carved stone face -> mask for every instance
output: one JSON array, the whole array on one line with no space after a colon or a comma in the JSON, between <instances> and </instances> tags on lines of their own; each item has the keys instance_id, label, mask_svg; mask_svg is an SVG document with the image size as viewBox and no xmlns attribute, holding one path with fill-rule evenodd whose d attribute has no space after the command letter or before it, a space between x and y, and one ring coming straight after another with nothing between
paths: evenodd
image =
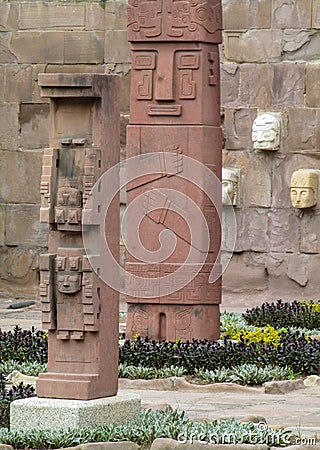
<instances>
[{"instance_id":1,"label":"carved stone face","mask_svg":"<svg viewBox=\"0 0 320 450\"><path fill-rule=\"evenodd\" d=\"M318 175L316 171L305 169L301 169L293 173L291 180L290 194L292 206L296 208L303 209L312 207L316 205L318 200Z\"/></svg>"},{"instance_id":2,"label":"carved stone face","mask_svg":"<svg viewBox=\"0 0 320 450\"><path fill-rule=\"evenodd\" d=\"M260 150L271 150L271 151L279 149L280 143L280 122L279 118L269 113L265 113L257 116L253 123L252 132L252 140L254 144L254 148Z\"/></svg>"},{"instance_id":3,"label":"carved stone face","mask_svg":"<svg viewBox=\"0 0 320 450\"><path fill-rule=\"evenodd\" d=\"M239 178L237 172L229 169L222 169L222 204L225 205L236 205L237 203L237 195Z\"/></svg>"},{"instance_id":4,"label":"carved stone face","mask_svg":"<svg viewBox=\"0 0 320 450\"><path fill-rule=\"evenodd\" d=\"M68 294L75 293L81 290L81 274L79 273L69 274L59 273L57 279L57 283L58 291L62 293L66 293Z\"/></svg>"}]
</instances>

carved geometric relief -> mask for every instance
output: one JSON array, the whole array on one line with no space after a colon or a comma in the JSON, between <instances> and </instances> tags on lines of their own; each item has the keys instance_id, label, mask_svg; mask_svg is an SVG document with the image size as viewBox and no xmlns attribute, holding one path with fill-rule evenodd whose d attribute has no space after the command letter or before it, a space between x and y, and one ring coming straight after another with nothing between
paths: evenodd
<instances>
[{"instance_id":1,"label":"carved geometric relief","mask_svg":"<svg viewBox=\"0 0 320 450\"><path fill-rule=\"evenodd\" d=\"M131 306L136 309L134 309L132 321L131 331L135 336L135 334L139 334L142 336L147 336L148 332L148 328L149 314L145 311L137 306L138 307L136 307Z\"/></svg>"},{"instance_id":2,"label":"carved geometric relief","mask_svg":"<svg viewBox=\"0 0 320 450\"><path fill-rule=\"evenodd\" d=\"M193 309L194 308L190 307L176 313L175 318L175 330L176 336L178 339L185 340L191 340L192 336L192 315Z\"/></svg>"},{"instance_id":3,"label":"carved geometric relief","mask_svg":"<svg viewBox=\"0 0 320 450\"><path fill-rule=\"evenodd\" d=\"M57 205L55 209L55 221L58 226L58 230L68 230L81 231L82 198L82 192L79 190L68 186L64 186L59 189L57 195Z\"/></svg>"},{"instance_id":4,"label":"carved geometric relief","mask_svg":"<svg viewBox=\"0 0 320 450\"><path fill-rule=\"evenodd\" d=\"M162 19L160 14L162 10L162 0L149 0L141 2L133 1L129 2L127 14L128 18L128 28L130 29L135 33L142 31L144 36L148 38L156 37L161 34L161 29Z\"/></svg>"},{"instance_id":5,"label":"carved geometric relief","mask_svg":"<svg viewBox=\"0 0 320 450\"><path fill-rule=\"evenodd\" d=\"M39 292L41 301L42 321L44 325L48 330L52 330L56 329L56 308L54 290L54 263L55 255L46 254L42 254L40 257L40 285Z\"/></svg>"},{"instance_id":6,"label":"carved geometric relief","mask_svg":"<svg viewBox=\"0 0 320 450\"><path fill-rule=\"evenodd\" d=\"M54 202L55 190L57 173L57 169L58 149L46 148L44 150L42 166L42 171L40 187L41 202L40 209L40 222L50 223L54 223Z\"/></svg>"},{"instance_id":7,"label":"carved geometric relief","mask_svg":"<svg viewBox=\"0 0 320 450\"><path fill-rule=\"evenodd\" d=\"M209 78L208 76L209 85L213 86L218 85L219 81L219 56L218 52L208 52L209 70Z\"/></svg>"}]
</instances>

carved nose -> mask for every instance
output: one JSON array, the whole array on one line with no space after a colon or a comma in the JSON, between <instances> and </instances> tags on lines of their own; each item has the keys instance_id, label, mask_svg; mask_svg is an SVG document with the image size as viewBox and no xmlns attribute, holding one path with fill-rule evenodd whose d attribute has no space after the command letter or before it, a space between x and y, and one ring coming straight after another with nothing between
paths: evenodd
<instances>
[{"instance_id":1,"label":"carved nose","mask_svg":"<svg viewBox=\"0 0 320 450\"><path fill-rule=\"evenodd\" d=\"M158 65L156 74L155 87L155 99L158 101L174 101L173 70L173 57L167 58L169 57L163 58L159 57Z\"/></svg>"}]
</instances>

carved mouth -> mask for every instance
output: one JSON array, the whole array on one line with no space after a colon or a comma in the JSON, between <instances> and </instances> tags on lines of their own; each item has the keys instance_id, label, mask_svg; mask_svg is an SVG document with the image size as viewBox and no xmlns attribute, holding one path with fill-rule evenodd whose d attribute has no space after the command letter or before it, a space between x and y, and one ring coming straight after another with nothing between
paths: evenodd
<instances>
[{"instance_id":1,"label":"carved mouth","mask_svg":"<svg viewBox=\"0 0 320 450\"><path fill-rule=\"evenodd\" d=\"M182 106L180 105L149 105L148 108L148 115L152 116L155 115L160 115L177 116L181 115Z\"/></svg>"}]
</instances>

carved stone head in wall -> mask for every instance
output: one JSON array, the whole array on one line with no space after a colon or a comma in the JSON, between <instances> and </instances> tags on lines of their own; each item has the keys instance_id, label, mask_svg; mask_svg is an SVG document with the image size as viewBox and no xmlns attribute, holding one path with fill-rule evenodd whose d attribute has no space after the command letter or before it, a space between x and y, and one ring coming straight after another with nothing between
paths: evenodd
<instances>
[{"instance_id":1,"label":"carved stone head in wall","mask_svg":"<svg viewBox=\"0 0 320 450\"><path fill-rule=\"evenodd\" d=\"M252 130L252 140L254 144L254 149L271 151L278 150L280 146L280 121L279 117L273 114L269 113L265 113L257 116L253 123Z\"/></svg>"},{"instance_id":2,"label":"carved stone head in wall","mask_svg":"<svg viewBox=\"0 0 320 450\"><path fill-rule=\"evenodd\" d=\"M237 205L238 198L238 192L239 174L237 170L222 168L222 205Z\"/></svg>"},{"instance_id":3,"label":"carved stone head in wall","mask_svg":"<svg viewBox=\"0 0 320 450\"><path fill-rule=\"evenodd\" d=\"M319 182L318 179L319 177L317 171L308 169L299 169L293 173L291 178L290 193L292 205L293 207L303 209L312 207L317 205L318 199L318 186Z\"/></svg>"}]
</instances>

